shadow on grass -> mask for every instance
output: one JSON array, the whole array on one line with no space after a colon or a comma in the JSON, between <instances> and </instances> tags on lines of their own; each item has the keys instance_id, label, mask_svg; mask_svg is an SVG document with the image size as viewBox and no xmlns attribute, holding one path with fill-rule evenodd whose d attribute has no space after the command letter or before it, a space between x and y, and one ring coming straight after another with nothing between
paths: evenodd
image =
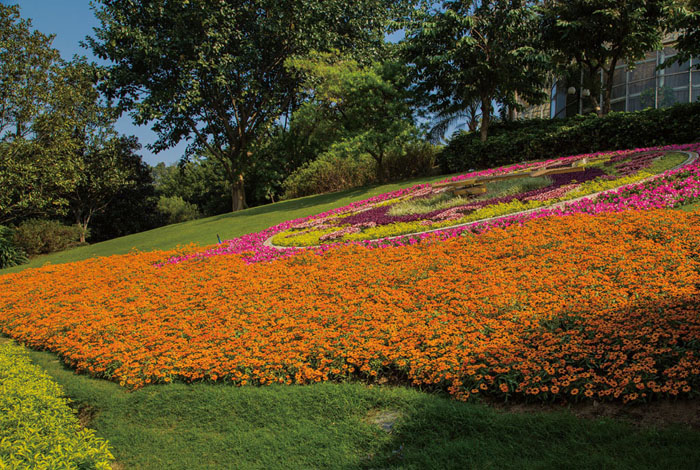
<instances>
[{"instance_id":1,"label":"shadow on grass","mask_svg":"<svg viewBox=\"0 0 700 470\"><path fill-rule=\"evenodd\" d=\"M308 468L349 469L399 468L409 469L568 468L574 469L599 468L698 468L693 463L700 463L700 432L681 426L638 428L618 420L578 418L566 410L532 413L516 413L501 411L484 404L458 402L442 395L430 394L406 387L372 387L357 383L298 386L234 387L223 384L175 384L149 387L130 393L111 382L74 374L51 353L32 351L31 358L47 370L75 402L75 409L90 409L92 421L87 424L110 442L120 467L128 469L217 469L221 468L276 469ZM379 413L389 417L388 422L375 419Z\"/></svg>"}]
</instances>

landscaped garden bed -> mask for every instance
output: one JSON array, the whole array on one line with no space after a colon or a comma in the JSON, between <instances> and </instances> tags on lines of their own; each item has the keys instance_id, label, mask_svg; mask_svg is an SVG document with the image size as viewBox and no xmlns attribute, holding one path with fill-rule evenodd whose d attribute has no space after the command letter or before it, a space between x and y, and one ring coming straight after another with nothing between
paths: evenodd
<instances>
[{"instance_id":1,"label":"landscaped garden bed","mask_svg":"<svg viewBox=\"0 0 700 470\"><path fill-rule=\"evenodd\" d=\"M699 145L677 147L589 156L575 183L564 170L581 156L547 163L554 176L527 176L527 187L517 178L491 188L494 197L467 202L491 201L484 208L553 200L583 187L596 194L497 218L423 234L371 241L349 240L308 248L277 248L264 243L273 236L319 226L316 221L334 219L359 224L370 210L389 218L405 213L426 215L459 206L428 184L392 192L309 218L291 221L208 249L189 247L169 252L135 253L25 271L0 277L0 331L35 348L52 350L78 371L112 380L132 389L156 383L200 381L266 385L355 380L400 383L448 392L462 401L475 396L542 401L615 400L626 402L678 396L695 397L700 389L700 313L697 299L700 282L700 215L666 209L696 202L700 196L700 168L695 161L672 170L662 170L688 161L688 154L666 154L665 150L694 151ZM541 164L525 165L453 178L463 180L543 169ZM480 208L444 223L461 222Z\"/></svg>"},{"instance_id":2,"label":"landscaped garden bed","mask_svg":"<svg viewBox=\"0 0 700 470\"><path fill-rule=\"evenodd\" d=\"M686 153L700 151L700 143L571 156L542 162L521 164L452 177L445 182L491 177L535 170L539 168L582 164L584 172L566 173L541 178L525 177L496 184L483 196L470 199L449 196L447 189L438 185L422 184L384 194L316 215L286 222L267 229L231 240L210 249L171 257L163 263L176 263L190 259L239 253L248 262L266 261L294 255L309 249L321 253L349 244L371 247L410 245L426 239L447 239L468 232L479 233L495 227L504 227L541 217L672 207L688 204L700 196L700 164Z\"/></svg>"},{"instance_id":3,"label":"landscaped garden bed","mask_svg":"<svg viewBox=\"0 0 700 470\"><path fill-rule=\"evenodd\" d=\"M0 469L87 469L110 470L113 457L106 441L80 425L61 389L42 369L31 362L25 349L0 338Z\"/></svg>"},{"instance_id":4,"label":"landscaped garden bed","mask_svg":"<svg viewBox=\"0 0 700 470\"><path fill-rule=\"evenodd\" d=\"M592 399L634 401L671 396L695 397L700 386L700 313L697 299L700 282L700 214L656 210L541 218L524 225L430 243L374 250L356 246L339 247L328 256L308 252L271 263L247 263L239 256L218 256L159 267L153 263L170 253L137 253L24 271L0 277L0 330L32 347L54 351L78 371L113 380L129 388L174 381L209 381L240 385L354 380L394 382L447 391L460 400L479 395L549 401Z\"/></svg>"}]
</instances>

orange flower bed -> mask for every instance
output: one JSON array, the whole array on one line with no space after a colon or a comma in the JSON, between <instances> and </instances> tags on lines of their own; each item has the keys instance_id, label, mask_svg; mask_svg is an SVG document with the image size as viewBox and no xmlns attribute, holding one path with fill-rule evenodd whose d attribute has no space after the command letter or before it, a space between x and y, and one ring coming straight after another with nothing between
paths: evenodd
<instances>
[{"instance_id":1,"label":"orange flower bed","mask_svg":"<svg viewBox=\"0 0 700 470\"><path fill-rule=\"evenodd\" d=\"M664 210L540 219L525 225L431 243L373 250L349 245L322 256L308 253L270 263L246 264L237 256L220 256L160 267L153 264L174 254L170 252L139 253L42 268L0 277L0 330L34 347L55 351L77 370L116 381L129 388L177 380L210 380L237 384L304 383L355 378L373 382L385 379L448 391L459 400L478 395L546 400L617 399L627 401L672 395L696 395L700 385L700 306L697 301L700 282L700 215Z\"/></svg>"}]
</instances>

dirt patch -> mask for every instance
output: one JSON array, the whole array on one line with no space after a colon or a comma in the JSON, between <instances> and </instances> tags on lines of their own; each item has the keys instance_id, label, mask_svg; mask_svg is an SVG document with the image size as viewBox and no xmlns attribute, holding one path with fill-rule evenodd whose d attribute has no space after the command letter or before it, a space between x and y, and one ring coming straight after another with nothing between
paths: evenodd
<instances>
[{"instance_id":1,"label":"dirt patch","mask_svg":"<svg viewBox=\"0 0 700 470\"><path fill-rule=\"evenodd\" d=\"M513 413L536 413L545 412L568 411L580 418L589 419L598 419L605 418L623 420L640 428L653 427L666 427L672 425L684 425L700 431L700 400L665 400L656 402L631 405L626 405L615 403L601 403L597 402L565 405L527 404L519 403L507 404L490 403L494 408Z\"/></svg>"},{"instance_id":2,"label":"dirt patch","mask_svg":"<svg viewBox=\"0 0 700 470\"><path fill-rule=\"evenodd\" d=\"M91 406L84 403L72 402L69 405L76 413L80 424L82 427L89 428L91 423L95 418L97 414L97 409Z\"/></svg>"},{"instance_id":3,"label":"dirt patch","mask_svg":"<svg viewBox=\"0 0 700 470\"><path fill-rule=\"evenodd\" d=\"M367 415L366 421L377 426L382 430L388 433L392 432L395 425L399 419L403 416L401 412L394 410L382 409L384 410L373 410Z\"/></svg>"}]
</instances>

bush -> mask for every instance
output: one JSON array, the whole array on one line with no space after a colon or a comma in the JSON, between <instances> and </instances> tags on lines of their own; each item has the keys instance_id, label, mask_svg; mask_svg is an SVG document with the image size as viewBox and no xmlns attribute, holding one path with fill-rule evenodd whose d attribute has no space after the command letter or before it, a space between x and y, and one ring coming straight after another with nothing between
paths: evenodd
<instances>
[{"instance_id":1,"label":"bush","mask_svg":"<svg viewBox=\"0 0 700 470\"><path fill-rule=\"evenodd\" d=\"M329 150L323 153L316 159L301 166L283 182L284 199L337 191L366 185L377 182L377 162L369 155L362 152L360 140L345 140L333 144ZM428 143L409 137L410 141L389 151L383 160L384 172L388 181L404 179L432 174L436 160L437 148Z\"/></svg>"},{"instance_id":2,"label":"bush","mask_svg":"<svg viewBox=\"0 0 700 470\"><path fill-rule=\"evenodd\" d=\"M14 231L10 227L0 226L0 269L2 269L23 264L28 262L26 253L20 248L16 246L13 240Z\"/></svg>"},{"instance_id":3,"label":"bush","mask_svg":"<svg viewBox=\"0 0 700 470\"><path fill-rule=\"evenodd\" d=\"M80 241L81 229L76 226L67 226L57 221L51 220L31 219L21 223L15 230L14 237L15 244L22 249L30 256L55 252L81 245Z\"/></svg>"},{"instance_id":4,"label":"bush","mask_svg":"<svg viewBox=\"0 0 700 470\"><path fill-rule=\"evenodd\" d=\"M495 123L486 142L480 142L478 132L463 132L454 136L438 157L438 162L444 174L473 169L486 169L522 161L537 160L601 151L654 146L658 145L690 143L700 140L700 103L678 105L664 109L649 109L637 112L613 112L604 117L592 115L550 120L538 119L522 121Z\"/></svg>"},{"instance_id":5,"label":"bush","mask_svg":"<svg viewBox=\"0 0 700 470\"><path fill-rule=\"evenodd\" d=\"M323 153L314 161L304 164L290 175L283 183L284 193L283 199L287 199L322 193L338 191L345 189L367 185L376 180L376 162L370 155L361 153L358 148L345 142L332 145L328 151Z\"/></svg>"},{"instance_id":6,"label":"bush","mask_svg":"<svg viewBox=\"0 0 700 470\"><path fill-rule=\"evenodd\" d=\"M183 222L196 219L200 217L199 211L196 205L185 201L181 196L160 196L157 207L167 224L171 224Z\"/></svg>"},{"instance_id":7,"label":"bush","mask_svg":"<svg viewBox=\"0 0 700 470\"><path fill-rule=\"evenodd\" d=\"M389 180L398 180L426 176L432 174L436 163L437 148L431 144L427 142L417 140L406 144L403 148L389 153L385 159L384 163L385 167L385 173Z\"/></svg>"},{"instance_id":8,"label":"bush","mask_svg":"<svg viewBox=\"0 0 700 470\"><path fill-rule=\"evenodd\" d=\"M94 432L81 427L76 416L71 410L61 388L44 372L31 362L23 348L8 342L0 345L0 468L18 469L22 468L67 469L109 469L113 457L105 440L95 436Z\"/></svg>"}]
</instances>

